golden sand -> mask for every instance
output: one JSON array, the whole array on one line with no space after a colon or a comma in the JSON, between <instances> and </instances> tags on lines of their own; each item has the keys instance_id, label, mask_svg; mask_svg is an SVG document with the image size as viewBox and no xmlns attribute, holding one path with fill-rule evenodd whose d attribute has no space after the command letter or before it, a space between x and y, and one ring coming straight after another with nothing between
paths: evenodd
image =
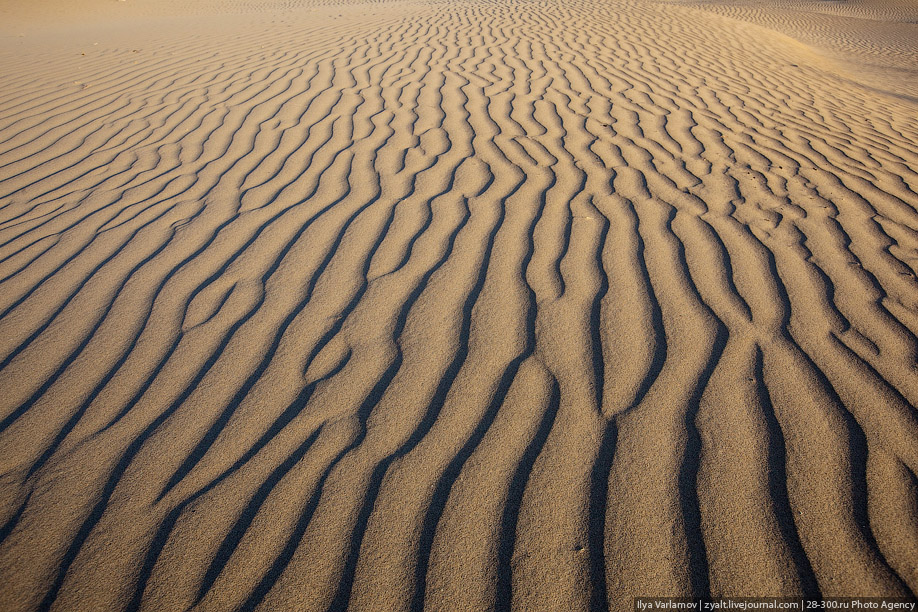
<instances>
[{"instance_id":1,"label":"golden sand","mask_svg":"<svg viewBox=\"0 0 918 612\"><path fill-rule=\"evenodd\" d=\"M84 0L72 2L9 0L0 9L0 610L188 610L633 610L632 596L915 596L918 579L918 10L913 3L783 1L697 4L643 0L447 0L342 3L301 0Z\"/></svg>"}]
</instances>

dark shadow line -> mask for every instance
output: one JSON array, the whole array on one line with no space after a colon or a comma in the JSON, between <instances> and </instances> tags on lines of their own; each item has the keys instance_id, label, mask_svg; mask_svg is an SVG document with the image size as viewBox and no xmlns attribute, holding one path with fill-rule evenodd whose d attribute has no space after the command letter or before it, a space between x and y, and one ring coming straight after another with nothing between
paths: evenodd
<instances>
[{"instance_id":1,"label":"dark shadow line","mask_svg":"<svg viewBox=\"0 0 918 612\"><path fill-rule=\"evenodd\" d=\"M605 535L608 504L609 477L611 471L618 439L618 429L614 419L609 419L602 434L598 453L591 472L591 486L589 508L589 569L591 585L590 612L608 612L609 608L605 550Z\"/></svg>"},{"instance_id":2,"label":"dark shadow line","mask_svg":"<svg viewBox=\"0 0 918 612\"><path fill-rule=\"evenodd\" d=\"M365 425L356 438L336 455L321 476L312 494L280 553L275 558L270 568L264 575L245 601L238 610L253 610L261 603L280 578L299 546L317 508L323 492L325 483L333 470L345 456L362 442L366 435ZM396 357L370 392L358 410L358 416L363 424L402 365L402 356L400 351Z\"/></svg>"},{"instance_id":3,"label":"dark shadow line","mask_svg":"<svg viewBox=\"0 0 918 612\"><path fill-rule=\"evenodd\" d=\"M497 558L497 578L495 598L495 611L510 612L512 605L512 565L520 510L527 483L531 476L534 465L548 438L560 407L560 390L557 382L553 377L548 405L544 413L534 436L527 446L510 481L507 498L501 518L501 529L498 543Z\"/></svg>"},{"instance_id":4,"label":"dark shadow line","mask_svg":"<svg viewBox=\"0 0 918 612\"><path fill-rule=\"evenodd\" d=\"M282 464L278 466L260 486L239 517L222 541L219 549L207 570L198 591L195 603L199 603L214 584L235 550L257 514L274 488L298 462L302 459L318 437L322 427L315 430Z\"/></svg>"},{"instance_id":5,"label":"dark shadow line","mask_svg":"<svg viewBox=\"0 0 918 612\"><path fill-rule=\"evenodd\" d=\"M139 603L156 562L178 518L179 513L191 503L213 489L231 475L237 471L263 448L291 421L302 411L318 384L331 378L343 369L349 359L350 355L326 375L305 387L271 426L246 453L204 487L182 502L161 524L146 557L135 588L134 600ZM320 425L310 438L317 437L324 426ZM228 555L214 577L216 579L228 559ZM201 588L200 599L206 595L206 589ZM233 551L238 543L234 542Z\"/></svg>"},{"instance_id":6,"label":"dark shadow line","mask_svg":"<svg viewBox=\"0 0 918 612\"><path fill-rule=\"evenodd\" d=\"M0 546L13 531L21 519L30 500L32 492L29 492L22 503L8 520L0 528Z\"/></svg>"},{"instance_id":7,"label":"dark shadow line","mask_svg":"<svg viewBox=\"0 0 918 612\"><path fill-rule=\"evenodd\" d=\"M762 348L757 345L755 350L754 373L757 394L768 431L768 483L774 516L783 539L794 563L796 571L801 583L802 593L807 599L818 599L822 597L814 571L801 543L790 503L787 486L786 449L783 432L776 415L764 377L764 370Z\"/></svg>"}]
</instances>

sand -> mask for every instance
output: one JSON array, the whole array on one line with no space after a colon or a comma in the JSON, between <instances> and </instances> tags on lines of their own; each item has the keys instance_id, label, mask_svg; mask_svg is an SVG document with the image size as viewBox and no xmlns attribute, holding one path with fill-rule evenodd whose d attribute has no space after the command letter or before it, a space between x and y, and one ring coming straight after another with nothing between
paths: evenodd
<instances>
[{"instance_id":1,"label":"sand","mask_svg":"<svg viewBox=\"0 0 918 612\"><path fill-rule=\"evenodd\" d=\"M451 0L356 2L281 0L81 0L77 2L7 0L0 9L0 599L1 610L631 610L635 596L915 596L918 581L918 5L867 1L661 2L650 0Z\"/></svg>"}]
</instances>

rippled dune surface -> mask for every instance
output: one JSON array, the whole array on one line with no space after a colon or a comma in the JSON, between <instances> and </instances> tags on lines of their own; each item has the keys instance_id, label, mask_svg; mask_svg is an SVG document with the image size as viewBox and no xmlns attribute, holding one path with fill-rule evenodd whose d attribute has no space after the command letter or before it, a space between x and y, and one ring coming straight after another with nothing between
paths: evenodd
<instances>
[{"instance_id":1,"label":"rippled dune surface","mask_svg":"<svg viewBox=\"0 0 918 612\"><path fill-rule=\"evenodd\" d=\"M631 610L635 595L915 596L918 582L918 102L906 93L856 81L802 40L768 27L780 10L627 0L471 0L359 4L272 2L91 4L84 16L56 22L26 18L3 26L0 53L0 602L2 610ZM891 50L898 71L918 64L907 41ZM851 49L886 49L844 37Z\"/></svg>"}]
</instances>

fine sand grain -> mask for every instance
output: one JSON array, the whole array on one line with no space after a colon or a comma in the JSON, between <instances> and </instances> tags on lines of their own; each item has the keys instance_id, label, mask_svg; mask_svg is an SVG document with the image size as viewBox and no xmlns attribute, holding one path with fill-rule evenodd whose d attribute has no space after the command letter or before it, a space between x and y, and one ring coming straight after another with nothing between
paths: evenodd
<instances>
[{"instance_id":1,"label":"fine sand grain","mask_svg":"<svg viewBox=\"0 0 918 612\"><path fill-rule=\"evenodd\" d=\"M375 3L284 0L6 0L0 14L0 610L308 610L312 611L631 610L634 595L915 596L918 579L918 9L909 2L695 2L639 0L437 0Z\"/></svg>"}]
</instances>

